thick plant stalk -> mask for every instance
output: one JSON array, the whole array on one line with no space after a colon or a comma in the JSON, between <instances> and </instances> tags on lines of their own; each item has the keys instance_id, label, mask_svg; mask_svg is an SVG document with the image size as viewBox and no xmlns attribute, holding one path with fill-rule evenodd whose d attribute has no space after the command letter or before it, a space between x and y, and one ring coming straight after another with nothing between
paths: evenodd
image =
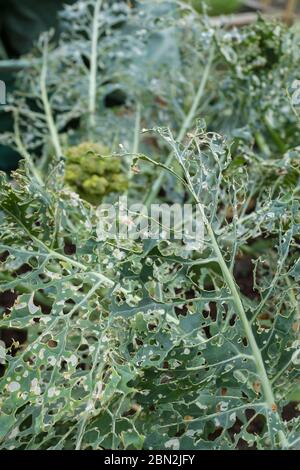
<instances>
[{"instance_id":1,"label":"thick plant stalk","mask_svg":"<svg viewBox=\"0 0 300 470\"><path fill-rule=\"evenodd\" d=\"M62 149L60 143L59 136L56 127L48 97L46 81L47 77L47 73L48 47L47 40L45 43L43 53L43 62L41 74L40 79L40 83L41 95L45 113L47 123L55 152L57 158L60 158L62 155Z\"/></svg>"},{"instance_id":2,"label":"thick plant stalk","mask_svg":"<svg viewBox=\"0 0 300 470\"><path fill-rule=\"evenodd\" d=\"M134 136L133 142L132 153L134 155L138 154L139 150L140 137L141 117L141 105L139 101L137 104L135 123Z\"/></svg>"},{"instance_id":3,"label":"thick plant stalk","mask_svg":"<svg viewBox=\"0 0 300 470\"><path fill-rule=\"evenodd\" d=\"M128 157L128 161L129 167L132 163L132 158L138 154L139 150L140 142L141 122L141 105L139 101L137 104L136 110L135 123L133 140L132 147L132 152ZM129 170L128 175L128 181L132 180L133 172ZM127 189L127 193L128 195L128 191Z\"/></svg>"},{"instance_id":4,"label":"thick plant stalk","mask_svg":"<svg viewBox=\"0 0 300 470\"><path fill-rule=\"evenodd\" d=\"M190 128L195 118L199 104L204 94L205 89L209 76L215 52L214 46L211 48L207 64L206 64L198 90L192 105L186 118L183 123L176 139L178 143L182 142L187 132ZM148 206L153 202L159 191L164 177L164 173L162 171L154 183L150 192L146 197L144 203ZM173 150L169 155L165 163L165 165L169 167L173 161L174 155Z\"/></svg>"},{"instance_id":5,"label":"thick plant stalk","mask_svg":"<svg viewBox=\"0 0 300 470\"><path fill-rule=\"evenodd\" d=\"M97 82L97 66L98 58L97 51L99 35L99 14L102 4L102 0L97 0L95 4L93 19L92 29L91 50L91 63L90 67L89 88L89 110L90 124L91 128L94 128L96 123L95 117L96 113Z\"/></svg>"},{"instance_id":6,"label":"thick plant stalk","mask_svg":"<svg viewBox=\"0 0 300 470\"><path fill-rule=\"evenodd\" d=\"M44 185L43 181L30 155L23 144L20 133L19 122L19 117L18 112L16 109L14 112L14 132L17 148L20 154L25 160L31 172L39 184L42 186Z\"/></svg>"}]
</instances>

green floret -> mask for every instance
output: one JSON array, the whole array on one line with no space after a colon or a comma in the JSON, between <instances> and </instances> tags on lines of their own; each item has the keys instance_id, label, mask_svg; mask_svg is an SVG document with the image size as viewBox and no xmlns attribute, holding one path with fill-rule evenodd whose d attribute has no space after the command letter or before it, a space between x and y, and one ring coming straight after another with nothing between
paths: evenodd
<instances>
[{"instance_id":1,"label":"green floret","mask_svg":"<svg viewBox=\"0 0 300 470\"><path fill-rule=\"evenodd\" d=\"M107 158L104 160L106 168L106 171L115 173L119 173L121 170L121 164L120 159L115 157L110 157L112 158Z\"/></svg>"},{"instance_id":2,"label":"green floret","mask_svg":"<svg viewBox=\"0 0 300 470\"><path fill-rule=\"evenodd\" d=\"M86 156L95 154L104 155L109 155L109 152L110 153L108 148L100 144L91 142L84 142L80 144L79 145L70 147L66 149L65 154L68 159L72 161L73 160L77 161Z\"/></svg>"},{"instance_id":3,"label":"green floret","mask_svg":"<svg viewBox=\"0 0 300 470\"><path fill-rule=\"evenodd\" d=\"M66 165L66 167L65 178L68 183L75 183L75 184L81 180L82 176L82 171L81 166L73 163Z\"/></svg>"},{"instance_id":4,"label":"green floret","mask_svg":"<svg viewBox=\"0 0 300 470\"><path fill-rule=\"evenodd\" d=\"M128 188L128 181L124 175L120 174L114 174L111 176L110 189L113 192L123 192L127 190Z\"/></svg>"},{"instance_id":5,"label":"green floret","mask_svg":"<svg viewBox=\"0 0 300 470\"><path fill-rule=\"evenodd\" d=\"M123 171L120 159L109 155L109 149L99 144L91 142L84 142L77 146L70 147L65 150L66 164L65 182L84 199L91 203L96 205L100 203L107 194L119 192L124 192L128 187L128 180Z\"/></svg>"},{"instance_id":6,"label":"green floret","mask_svg":"<svg viewBox=\"0 0 300 470\"><path fill-rule=\"evenodd\" d=\"M95 195L101 195L101 196L105 194L109 185L109 182L103 177L99 177L98 175L94 175L84 181L83 184L83 188L86 193L94 196Z\"/></svg>"},{"instance_id":7,"label":"green floret","mask_svg":"<svg viewBox=\"0 0 300 470\"><path fill-rule=\"evenodd\" d=\"M86 155L81 158L81 163L82 171L84 171L84 173L91 174L97 174L101 176L105 173L105 165L104 163L98 155Z\"/></svg>"}]
</instances>

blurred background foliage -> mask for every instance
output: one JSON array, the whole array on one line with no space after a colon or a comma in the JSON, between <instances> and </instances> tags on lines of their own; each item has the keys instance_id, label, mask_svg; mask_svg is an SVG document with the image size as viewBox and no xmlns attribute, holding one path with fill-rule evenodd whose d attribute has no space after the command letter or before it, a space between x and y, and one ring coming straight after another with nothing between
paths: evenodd
<instances>
[{"instance_id":1,"label":"blurred background foliage","mask_svg":"<svg viewBox=\"0 0 300 470\"><path fill-rule=\"evenodd\" d=\"M46 0L42 2L35 0L0 0L0 61L6 61L5 68L0 62L0 79L6 83L7 93L13 92L16 70L13 65L14 61L30 51L41 33L50 29L54 29L54 42L58 38L61 26L58 17L59 11L67 4L74 4L77 0ZM299 2L295 0L263 0L259 1L245 0L184 0L200 13L205 12L213 16L229 14L241 11L256 10L260 5L263 11L267 8L280 7L290 13L294 10ZM9 147L0 144L0 170L11 170L16 168L19 157L18 153ZM0 108L0 134L12 130L12 118ZM10 59L12 64L11 68L6 65ZM120 97L115 94L116 105ZM128 0L118 0L123 3ZM134 6L134 0L129 3Z\"/></svg>"},{"instance_id":2,"label":"blurred background foliage","mask_svg":"<svg viewBox=\"0 0 300 470\"><path fill-rule=\"evenodd\" d=\"M66 4L75 2L73 0L45 0L41 1L35 0L0 0L0 59L9 59L18 58L30 51L34 43L42 32L54 28L56 32L56 38L59 33L58 11ZM14 151L4 146L0 146L0 169L5 170L14 169L19 158L18 154ZM0 66L0 79L6 83L7 91L9 93L13 90L15 74L13 70L2 72ZM3 113L0 107L0 133L9 130L12 125L11 119L7 113Z\"/></svg>"}]
</instances>

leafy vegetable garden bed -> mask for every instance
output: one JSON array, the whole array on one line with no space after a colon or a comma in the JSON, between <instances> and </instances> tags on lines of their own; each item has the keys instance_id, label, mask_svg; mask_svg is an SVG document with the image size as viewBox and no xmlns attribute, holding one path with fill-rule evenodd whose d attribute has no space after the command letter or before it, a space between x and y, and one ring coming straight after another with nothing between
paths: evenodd
<instances>
[{"instance_id":1,"label":"leafy vegetable garden bed","mask_svg":"<svg viewBox=\"0 0 300 470\"><path fill-rule=\"evenodd\" d=\"M300 353L299 320L300 236L299 83L300 33L298 24L291 27L259 17L255 23L241 28L220 29L186 3L167 0L120 2L89 0L66 7L62 15L63 32L58 44L51 42L51 33L42 36L28 60L31 65L18 75L17 88L5 109L14 117L14 132L2 135L2 142L16 149L23 157L19 168L10 178L3 173L0 178L0 407L0 449L257 449L299 449ZM99 209L101 203L118 209L126 197L128 205L142 202L147 209L154 204L191 204L201 215L203 237L197 246L187 237L151 237L150 231L137 237L101 236ZM139 209L128 214L119 225L142 224Z\"/></svg>"}]
</instances>

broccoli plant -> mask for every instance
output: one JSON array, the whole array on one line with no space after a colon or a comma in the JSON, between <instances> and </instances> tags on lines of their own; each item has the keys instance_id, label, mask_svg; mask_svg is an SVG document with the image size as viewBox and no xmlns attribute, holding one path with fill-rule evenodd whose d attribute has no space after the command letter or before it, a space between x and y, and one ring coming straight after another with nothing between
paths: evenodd
<instances>
[{"instance_id":1,"label":"broccoli plant","mask_svg":"<svg viewBox=\"0 0 300 470\"><path fill-rule=\"evenodd\" d=\"M263 177L260 163L233 159L230 145L221 135L208 133L201 126L187 136L182 144L176 142L169 130L159 129L158 134L171 149L178 164L178 171L142 154L135 155L134 164L142 173L149 164L159 171L169 172L183 186L187 198L200 209L205 227L203 247L187 251L182 240L99 238L97 210L64 185L63 163L54 166L47 179L42 182L32 174L27 164L15 173L13 183L1 175L0 204L1 239L1 291L12 296L10 304L1 310L0 328L27 330L27 341L20 344L15 340L1 347L2 376L1 381L0 447L4 449L234 449L246 447L260 449L297 449L300 440L299 419L286 420L284 408L299 391L299 184L273 195L267 187L258 192L252 205L253 184ZM246 253L253 261L253 296L244 294L235 277L238 259ZM265 243L262 252L252 247L261 240Z\"/></svg>"},{"instance_id":2,"label":"broccoli plant","mask_svg":"<svg viewBox=\"0 0 300 470\"><path fill-rule=\"evenodd\" d=\"M235 31L215 30L186 3L168 0L121 2L90 0L69 5L62 14L63 34L58 45L51 43L51 34L44 35L37 44L29 69L19 78L19 88L8 108L14 115L14 133L1 139L18 149L24 160L11 179L2 173L0 181L0 449L298 449L300 441L299 410L294 407L300 401L299 374L299 279L300 188L298 107L291 97L291 87L297 77L298 32L260 20L254 25ZM146 210L154 203L188 203L198 210L203 228L201 244L192 244L187 237L155 237L150 230L134 238L102 234L103 214L96 205L109 203L118 213L121 195L135 203L144 199ZM151 228L152 216L135 210L118 222L120 227L148 220ZM201 119L194 125L198 116L205 116L208 126Z\"/></svg>"}]
</instances>

